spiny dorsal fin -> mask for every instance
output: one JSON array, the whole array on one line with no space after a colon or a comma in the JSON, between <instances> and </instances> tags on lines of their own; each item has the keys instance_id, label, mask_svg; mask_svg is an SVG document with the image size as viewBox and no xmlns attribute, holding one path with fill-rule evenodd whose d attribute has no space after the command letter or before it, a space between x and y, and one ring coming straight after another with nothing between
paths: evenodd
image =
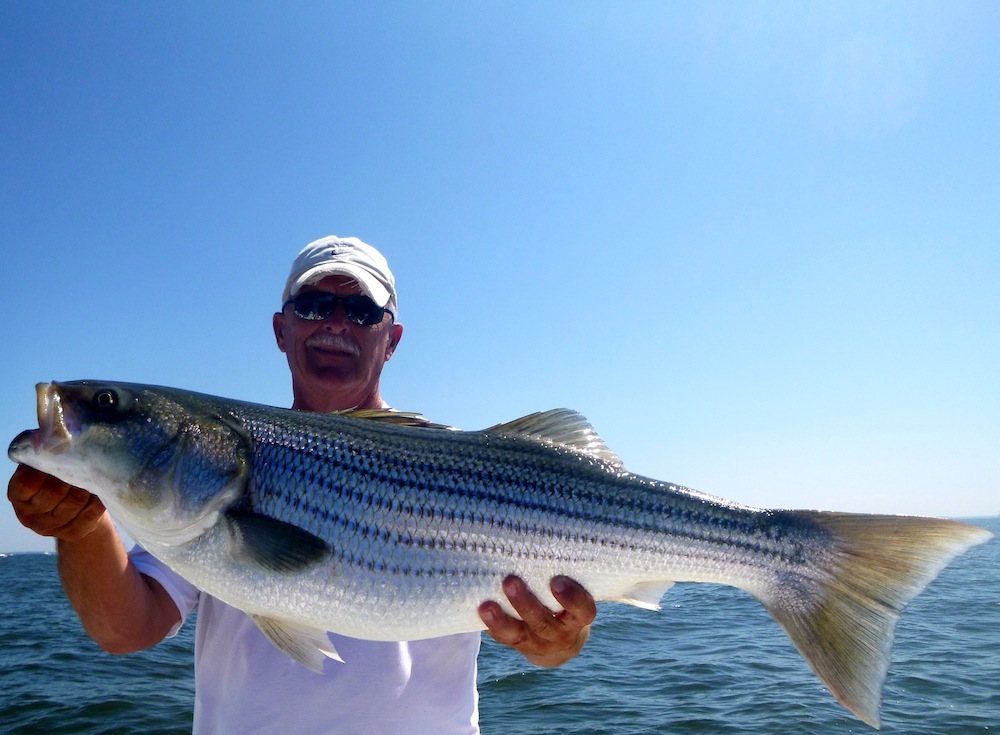
<instances>
[{"instance_id":1,"label":"spiny dorsal fin","mask_svg":"<svg viewBox=\"0 0 1000 735\"><path fill-rule=\"evenodd\" d=\"M333 412L337 415L356 419L377 421L405 426L454 430L454 427L435 423L416 413L396 411L388 409L348 409L348 410Z\"/></svg>"},{"instance_id":2,"label":"spiny dorsal fin","mask_svg":"<svg viewBox=\"0 0 1000 735\"><path fill-rule=\"evenodd\" d=\"M523 437L564 447L606 461L621 470L623 464L621 459L609 449L585 417L573 410L562 408L528 415L510 422L499 424L484 430L483 433L499 433L507 435Z\"/></svg>"}]
</instances>

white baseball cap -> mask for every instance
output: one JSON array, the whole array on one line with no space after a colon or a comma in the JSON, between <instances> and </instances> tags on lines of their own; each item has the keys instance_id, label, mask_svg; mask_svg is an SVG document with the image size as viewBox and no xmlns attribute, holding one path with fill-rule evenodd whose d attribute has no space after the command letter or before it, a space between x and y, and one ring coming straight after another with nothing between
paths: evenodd
<instances>
[{"instance_id":1,"label":"white baseball cap","mask_svg":"<svg viewBox=\"0 0 1000 735\"><path fill-rule=\"evenodd\" d=\"M398 307L394 279L385 258L378 250L355 237L328 236L312 242L305 246L294 260L282 297L283 304L296 295L303 286L315 283L328 276L341 275L351 278L358 284L364 294L381 306L396 312Z\"/></svg>"}]
</instances>

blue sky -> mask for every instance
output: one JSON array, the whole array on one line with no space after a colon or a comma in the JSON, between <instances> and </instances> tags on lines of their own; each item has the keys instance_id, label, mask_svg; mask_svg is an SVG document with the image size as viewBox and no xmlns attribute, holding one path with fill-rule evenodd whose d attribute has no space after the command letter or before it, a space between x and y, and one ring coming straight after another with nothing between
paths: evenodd
<instances>
[{"instance_id":1,"label":"blue sky","mask_svg":"<svg viewBox=\"0 0 1000 735\"><path fill-rule=\"evenodd\" d=\"M277 405L290 404L289 374L269 327L291 259L302 245L325 234L357 235L383 250L397 275L405 337L383 378L383 394L395 406L470 430L559 405L582 411L631 470L754 505L961 516L1000 512L1000 101L1000 12L994 2L873 3L437 2L115 3L6 2L0 5L0 243L3 261L0 435L34 426L34 383L92 377L169 385ZM52 548L20 527L6 503L0 510L0 550Z\"/></svg>"}]
</instances>

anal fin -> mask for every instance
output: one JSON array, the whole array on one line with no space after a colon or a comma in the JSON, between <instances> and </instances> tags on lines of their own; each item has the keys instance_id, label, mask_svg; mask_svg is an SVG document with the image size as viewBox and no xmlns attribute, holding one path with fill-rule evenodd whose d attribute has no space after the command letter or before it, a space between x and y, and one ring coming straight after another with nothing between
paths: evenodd
<instances>
[{"instance_id":1,"label":"anal fin","mask_svg":"<svg viewBox=\"0 0 1000 735\"><path fill-rule=\"evenodd\" d=\"M323 661L328 658L344 663L325 631L265 616L251 614L250 617L270 642L298 663L317 673L323 673Z\"/></svg>"},{"instance_id":2,"label":"anal fin","mask_svg":"<svg viewBox=\"0 0 1000 735\"><path fill-rule=\"evenodd\" d=\"M632 605L643 609L656 610L661 609L660 603L661 599L668 589L674 585L674 581L670 580L654 580L656 581L641 582L626 591L620 596L611 600Z\"/></svg>"}]
</instances>

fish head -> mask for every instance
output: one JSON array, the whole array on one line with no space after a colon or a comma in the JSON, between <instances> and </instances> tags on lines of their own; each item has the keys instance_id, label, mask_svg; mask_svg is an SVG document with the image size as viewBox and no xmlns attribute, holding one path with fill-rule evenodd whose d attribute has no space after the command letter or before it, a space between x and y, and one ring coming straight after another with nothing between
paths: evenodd
<instances>
[{"instance_id":1,"label":"fish head","mask_svg":"<svg viewBox=\"0 0 1000 735\"><path fill-rule=\"evenodd\" d=\"M166 546L190 542L216 523L219 512L237 500L243 492L249 473L249 440L235 420L222 414L202 396L181 391L131 384L91 381L37 384L38 429L22 432L11 444L7 454L15 462L26 464L97 495L116 519L137 541L149 540Z\"/></svg>"}]
</instances>

